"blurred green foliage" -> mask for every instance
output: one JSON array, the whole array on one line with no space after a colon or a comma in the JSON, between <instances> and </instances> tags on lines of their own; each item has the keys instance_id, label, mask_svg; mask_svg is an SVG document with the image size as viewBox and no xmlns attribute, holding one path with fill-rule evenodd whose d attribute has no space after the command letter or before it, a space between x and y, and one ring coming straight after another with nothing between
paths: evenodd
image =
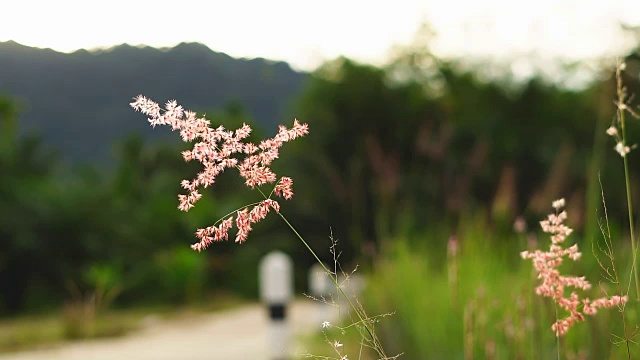
<instances>
[{"instance_id":1,"label":"blurred green foliage","mask_svg":"<svg viewBox=\"0 0 640 360\"><path fill-rule=\"evenodd\" d=\"M185 246L169 250L157 254L158 277L162 280L159 286L165 288L164 296L167 296L169 301L184 301L192 303L196 302L201 298L206 280L206 258L194 252L189 248Z\"/></svg>"},{"instance_id":2,"label":"blurred green foliage","mask_svg":"<svg viewBox=\"0 0 640 360\"><path fill-rule=\"evenodd\" d=\"M582 90L566 89L537 77L521 83L497 80L487 81L477 74L481 69L470 69L456 62L443 62L428 54L404 54L385 68L377 68L341 58L326 64L314 73L299 103L299 118L309 122L311 133L308 139L294 144L295 152L285 158L297 182L296 215L302 216L316 247L326 247L327 228L332 227L338 238L347 239L346 258L356 254L372 254L396 236L424 232L443 222L454 226L463 214L481 211L486 214L485 220L499 231L510 231L515 218L537 219L555 198L567 197L574 227L587 230L589 240L597 236L596 213L600 191L597 179L599 174L610 198L612 216L624 215L624 191L619 156L612 150L614 142L603 133L614 118L614 85L609 72ZM629 71L627 82L632 93L638 89L637 72ZM630 138L638 138L640 128L633 123ZM633 169L639 169L640 161L632 156ZM637 61L631 56L628 62L637 68Z\"/></svg>"},{"instance_id":3,"label":"blurred green foliage","mask_svg":"<svg viewBox=\"0 0 640 360\"><path fill-rule=\"evenodd\" d=\"M567 197L572 227L586 228L585 240L597 237L595 223L599 192L597 177L599 171L610 199L610 216L622 220L625 209L620 161L604 131L614 117L613 84L609 75L581 90L564 89L537 77L522 83L482 79L478 71L422 53L405 53L385 67L373 67L342 58L330 61L312 74L296 106L298 119L311 125L309 136L286 145L273 167L278 174L294 177L295 199L282 203L282 211L325 260L331 260L328 236L331 230L341 245L343 266L356 262L375 267L380 251L395 249L395 239L427 234L422 239L439 252L449 235L460 233L461 219L470 214L483 214L479 221L500 238L511 231L513 220L520 215L531 222L537 220L554 198ZM180 179L193 177L199 170L198 164L183 162L179 152L189 147L145 142L133 135L120 141L116 148L117 164L108 170L100 166L71 167L62 163L53 149L45 148L37 137L18 134L19 105L7 97L0 98L0 313L6 314L57 307L73 297L66 284L73 283L81 294L118 289L114 306L159 302L197 303L210 293L229 290L250 298L257 297L257 261L268 251L277 247L296 257L296 285L303 292L307 268L315 261L275 216L257 225L247 244L219 243L204 253L191 253L188 247L196 228L206 226L238 207L260 200L260 195L245 188L234 172L225 173L188 215L176 210ZM254 125L253 142L272 135L259 128L238 103L208 115L212 122L233 129L245 122ZM626 81L632 93L637 93L640 62L630 55ZM409 258L397 271L423 271L426 278L432 270ZM496 244L495 258L517 254L518 244ZM631 154L632 177L637 179L640 159ZM629 138L640 139L640 127L631 124Z\"/></svg>"}]
</instances>

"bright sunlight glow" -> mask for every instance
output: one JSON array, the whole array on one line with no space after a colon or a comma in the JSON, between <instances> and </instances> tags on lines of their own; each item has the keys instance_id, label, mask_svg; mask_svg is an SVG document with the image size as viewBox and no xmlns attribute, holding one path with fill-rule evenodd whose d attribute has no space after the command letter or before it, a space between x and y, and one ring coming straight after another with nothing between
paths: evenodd
<instances>
[{"instance_id":1,"label":"bright sunlight glow","mask_svg":"<svg viewBox=\"0 0 640 360\"><path fill-rule=\"evenodd\" d=\"M410 43L421 24L427 22L438 35L430 47L439 55L513 57L538 52L547 57L563 57L571 60L619 54L629 45L622 41L620 23L640 25L640 3L636 1L563 0L515 1L488 0L482 1L454 1L397 0L391 1L350 0L327 0L319 2L284 0L260 1L256 0L212 1L183 0L178 2L113 0L100 2L69 0L47 1L22 0L2 3L3 16L0 25L0 41L14 40L25 45L50 48L67 52L82 48L108 47L123 43L161 47L172 46L182 42L202 42L212 49L237 57L262 57L290 62L296 68L310 70L325 60L341 55L379 64L383 62L392 46Z\"/></svg>"}]
</instances>

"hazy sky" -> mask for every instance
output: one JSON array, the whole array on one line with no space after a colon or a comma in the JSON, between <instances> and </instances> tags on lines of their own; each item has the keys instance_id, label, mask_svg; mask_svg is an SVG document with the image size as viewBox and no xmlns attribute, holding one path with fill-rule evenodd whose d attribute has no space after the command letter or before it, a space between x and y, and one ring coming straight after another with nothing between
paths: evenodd
<instances>
[{"instance_id":1,"label":"hazy sky","mask_svg":"<svg viewBox=\"0 0 640 360\"><path fill-rule=\"evenodd\" d=\"M54 1L8 0L1 4L0 41L13 40L26 45L51 48L61 51L72 51L79 48L107 47L125 42L134 45L171 46L181 42L202 42L214 50L225 52L236 57L262 57L287 61L301 69L311 69L322 61L342 54L364 61L382 63L392 45L410 42L419 26L426 20L438 34L431 46L440 55L523 57L536 50L545 57L559 56L571 59L619 55L624 46L618 25L620 21L635 25L640 25L640 1L590 0L503 0L434 1L424 0L331 0L315 1L295 0L155 1L114 0L92 1L58 0Z\"/></svg>"}]
</instances>

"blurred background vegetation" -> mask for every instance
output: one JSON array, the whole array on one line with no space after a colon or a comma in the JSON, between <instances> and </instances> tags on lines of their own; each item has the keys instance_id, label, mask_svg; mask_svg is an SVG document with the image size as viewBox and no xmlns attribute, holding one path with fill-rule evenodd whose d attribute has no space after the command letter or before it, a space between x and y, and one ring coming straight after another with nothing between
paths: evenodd
<instances>
[{"instance_id":1,"label":"blurred background vegetation","mask_svg":"<svg viewBox=\"0 0 640 360\"><path fill-rule=\"evenodd\" d=\"M63 312L68 320L67 337L92 336L98 330L83 328L83 317L95 317L107 308L124 309L141 306L198 305L229 294L249 301L257 298L257 262L268 250L281 249L295 257L297 292L305 291L307 270L315 260L275 216L257 226L247 244L219 243L201 254L189 250L195 228L210 225L229 211L261 197L246 188L235 174L224 174L189 214L176 210L180 180L196 175L198 164L184 164L179 152L189 147L176 134L148 129L144 118L127 108L131 97L143 93L161 102L172 98L232 130L245 122L254 126L253 140L272 135L278 122L289 126L294 116L310 125L310 136L287 145L273 170L294 177L296 196L281 209L324 260L330 260L328 235L338 237L345 269L358 265L371 277L365 300L373 306L372 312L397 312L383 321L383 342L412 359L436 355L449 359L469 355L505 358L546 358L555 352L550 304L534 297L530 264L519 261L519 253L533 242L544 248L548 239L538 235L537 221L549 212L552 199L566 197L570 223L586 256L570 270L589 275L597 283L600 271L589 250L600 238L596 220L602 217L598 175L605 189L612 229L623 240L626 212L622 163L605 131L615 117L612 64L595 70L596 77L576 88L547 77L514 78L507 67L499 76L487 76L487 65L437 58L426 49L404 49L387 65L378 68L339 57L310 74L297 73L284 64L262 60L236 60L197 44L183 44L167 51L123 46L102 52L65 54L3 42L0 46L0 68L17 69L0 75L0 206L0 314L4 317ZM590 353L593 359L615 356L617 349L611 343L609 334L618 330L615 312L604 312L568 336L562 348L568 354ZM640 58L635 50L628 55L625 81L631 94L639 94ZM446 244L454 236L460 245L453 274ZM639 178L640 158L631 152L631 179ZM632 121L628 130L631 141L640 140L640 127ZM523 235L512 229L517 217L529 224ZM640 199L640 189L636 180L631 183L636 205ZM627 239L615 251L626 252ZM566 73L578 70L567 64Z\"/></svg>"}]
</instances>

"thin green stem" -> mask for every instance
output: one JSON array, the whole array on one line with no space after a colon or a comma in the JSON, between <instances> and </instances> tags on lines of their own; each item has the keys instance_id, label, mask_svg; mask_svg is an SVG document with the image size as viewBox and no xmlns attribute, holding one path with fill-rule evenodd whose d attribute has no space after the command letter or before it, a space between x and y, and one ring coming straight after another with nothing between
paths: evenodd
<instances>
[{"instance_id":1,"label":"thin green stem","mask_svg":"<svg viewBox=\"0 0 640 360\"><path fill-rule=\"evenodd\" d=\"M633 210L632 206L631 193L630 178L629 174L627 154L625 153L623 159L625 178L626 192L628 212L629 224L631 241L633 257L632 268L634 275L637 299L636 300L640 302L640 284L636 262L637 247L634 229ZM624 109L619 109L622 138L622 145L624 150L626 147L626 138L625 117L625 113Z\"/></svg>"},{"instance_id":2,"label":"thin green stem","mask_svg":"<svg viewBox=\"0 0 640 360\"><path fill-rule=\"evenodd\" d=\"M374 333L370 328L369 324L362 315L360 311L353 303L349 297L344 291L340 285L336 277L330 276L332 280L341 294L347 301L356 314L368 333L374 345L375 350L386 360L387 356ZM281 212L277 212L282 219L309 251L324 270L326 273L331 274L331 272L320 259L315 252L299 233ZM266 200L268 198L264 192L258 187L256 187Z\"/></svg>"},{"instance_id":3,"label":"thin green stem","mask_svg":"<svg viewBox=\"0 0 640 360\"><path fill-rule=\"evenodd\" d=\"M621 297L625 295L621 286L620 279L616 265L611 234L608 217L608 214L605 197L600 175L598 175L598 182L599 182L606 227L606 229L600 222L599 225L601 233L606 245L607 250L605 251L601 249L609 259L611 263L611 270L613 274L612 281L617 286L618 293ZM621 314L623 325L624 337L628 358L630 360L631 360L630 339L625 310L626 304L624 302L618 307ZM602 269L608 274L611 272L602 264L597 256L595 256L597 261ZM592 241L592 251L595 255L594 245Z\"/></svg>"},{"instance_id":4,"label":"thin green stem","mask_svg":"<svg viewBox=\"0 0 640 360\"><path fill-rule=\"evenodd\" d=\"M364 326L372 340L374 344L375 349L386 359L387 357L384 351L377 338L373 333L369 325L365 319L346 293L344 291L338 282L336 277L330 277L333 281L341 294L347 301L351 307L357 315L360 321ZM278 212L278 214L311 253L319 264L320 264L326 273L331 274L331 272L324 264L319 258L309 245L286 218L282 213Z\"/></svg>"},{"instance_id":5,"label":"thin green stem","mask_svg":"<svg viewBox=\"0 0 640 360\"><path fill-rule=\"evenodd\" d=\"M217 221L214 224L214 226L221 222L226 218L232 214L239 211L244 208L251 206L257 205L261 203L262 202L255 202L253 203L244 205L230 212L223 216Z\"/></svg>"}]
</instances>

